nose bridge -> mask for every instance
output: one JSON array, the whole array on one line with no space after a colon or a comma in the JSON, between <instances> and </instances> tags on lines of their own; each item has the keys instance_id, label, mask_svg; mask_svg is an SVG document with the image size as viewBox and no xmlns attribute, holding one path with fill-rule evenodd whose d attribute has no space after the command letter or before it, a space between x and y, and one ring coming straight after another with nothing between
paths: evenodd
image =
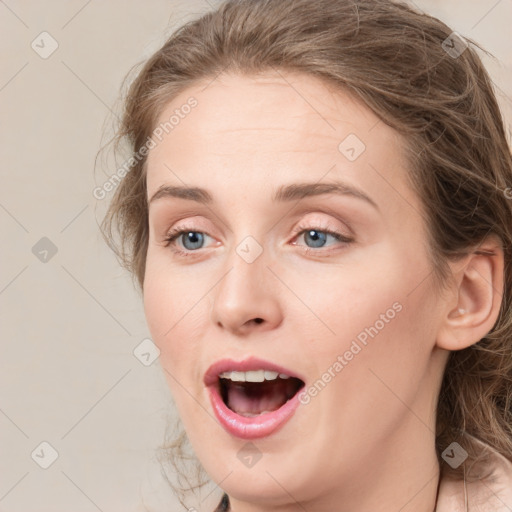
<instances>
[{"instance_id":1,"label":"nose bridge","mask_svg":"<svg viewBox=\"0 0 512 512\"><path fill-rule=\"evenodd\" d=\"M214 301L212 314L214 322L232 330L237 330L249 321L259 319L256 323L268 322L273 324L278 320L280 313L274 286L269 284L269 279L275 279L271 272L267 269L268 259L262 246L253 236L246 236L238 245L234 246L226 261L227 270L220 282L214 295Z\"/></svg>"},{"instance_id":2,"label":"nose bridge","mask_svg":"<svg viewBox=\"0 0 512 512\"><path fill-rule=\"evenodd\" d=\"M260 294L260 286L267 278L264 274L269 272L265 265L266 261L262 245L252 236L247 236L232 249L227 261L228 273L220 283L217 297L217 301L223 303L224 307L233 308L245 308L250 304L254 302Z\"/></svg>"}]
</instances>

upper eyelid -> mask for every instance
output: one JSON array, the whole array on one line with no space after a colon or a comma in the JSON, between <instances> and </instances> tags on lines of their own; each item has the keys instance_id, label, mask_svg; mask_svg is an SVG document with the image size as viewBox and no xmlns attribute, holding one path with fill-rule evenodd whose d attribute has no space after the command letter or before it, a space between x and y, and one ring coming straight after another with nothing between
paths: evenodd
<instances>
[{"instance_id":1,"label":"upper eyelid","mask_svg":"<svg viewBox=\"0 0 512 512\"><path fill-rule=\"evenodd\" d=\"M299 211L296 215L297 219L294 220L294 224L307 224L307 227L313 227L333 230L337 231L345 229L348 230L350 235L352 235L351 223L348 222L340 217L333 211ZM179 218L176 222L177 226L166 229L166 234L172 230L179 229L203 232L210 235L208 228L204 229L200 224L201 221L193 220L193 218L184 220ZM308 217L314 215L319 215L328 216L332 220L309 218L305 219L304 217ZM332 225L334 223L340 224L344 227L338 228ZM273 223L273 227L280 223ZM228 232L232 233L232 230L228 228ZM183 225L179 224L183 221Z\"/></svg>"}]
</instances>

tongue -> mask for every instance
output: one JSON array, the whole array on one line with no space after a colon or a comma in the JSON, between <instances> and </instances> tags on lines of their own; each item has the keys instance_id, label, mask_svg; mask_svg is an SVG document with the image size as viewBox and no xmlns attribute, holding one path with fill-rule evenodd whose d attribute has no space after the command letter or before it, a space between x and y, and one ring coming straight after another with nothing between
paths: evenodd
<instances>
[{"instance_id":1,"label":"tongue","mask_svg":"<svg viewBox=\"0 0 512 512\"><path fill-rule=\"evenodd\" d=\"M261 383L257 383L243 382L245 383L227 381L227 396L226 405L235 412L241 415L250 417L279 409L294 394L295 388L290 379L281 379L279 378L273 381L265 381Z\"/></svg>"}]
</instances>

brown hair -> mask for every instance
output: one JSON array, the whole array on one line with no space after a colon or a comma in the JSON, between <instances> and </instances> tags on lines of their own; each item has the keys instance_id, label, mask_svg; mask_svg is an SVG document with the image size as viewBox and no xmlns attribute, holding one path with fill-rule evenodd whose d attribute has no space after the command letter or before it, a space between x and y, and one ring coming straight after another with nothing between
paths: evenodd
<instances>
[{"instance_id":1,"label":"brown hair","mask_svg":"<svg viewBox=\"0 0 512 512\"><path fill-rule=\"evenodd\" d=\"M270 70L286 70L312 75L357 97L383 121L403 135L409 159L411 185L422 200L435 278L442 287L449 277L447 261L473 251L491 234L501 239L505 255L505 280L499 317L492 331L475 345L449 354L437 410L436 447L440 463L442 450L456 440L476 459L478 450L462 434L472 434L512 461L512 203L510 196L512 181L512 159L501 115L489 77L476 51L476 43L458 38L447 25L402 3L380 0L228 0L213 11L180 27L145 64L129 89L117 140L127 140L133 154L147 141L164 106L186 87L217 77L222 71L249 75ZM101 228L108 243L143 288L148 232L145 168L145 158L136 162L116 190ZM461 477L463 465L454 470L441 463L443 471ZM119 231L120 243L114 241L113 226Z\"/></svg>"}]
</instances>

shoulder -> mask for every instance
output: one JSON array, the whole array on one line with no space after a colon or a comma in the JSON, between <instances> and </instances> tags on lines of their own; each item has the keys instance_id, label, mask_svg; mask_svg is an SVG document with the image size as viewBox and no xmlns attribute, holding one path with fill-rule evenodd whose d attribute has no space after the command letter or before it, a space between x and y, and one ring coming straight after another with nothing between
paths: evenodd
<instances>
[{"instance_id":1,"label":"shoulder","mask_svg":"<svg viewBox=\"0 0 512 512\"><path fill-rule=\"evenodd\" d=\"M467 481L461 480L455 480L445 477L440 480L436 512L510 512L512 508L512 462L507 459L488 445L469 435L473 441L479 445L486 454L485 462L475 463L469 470Z\"/></svg>"}]
</instances>

